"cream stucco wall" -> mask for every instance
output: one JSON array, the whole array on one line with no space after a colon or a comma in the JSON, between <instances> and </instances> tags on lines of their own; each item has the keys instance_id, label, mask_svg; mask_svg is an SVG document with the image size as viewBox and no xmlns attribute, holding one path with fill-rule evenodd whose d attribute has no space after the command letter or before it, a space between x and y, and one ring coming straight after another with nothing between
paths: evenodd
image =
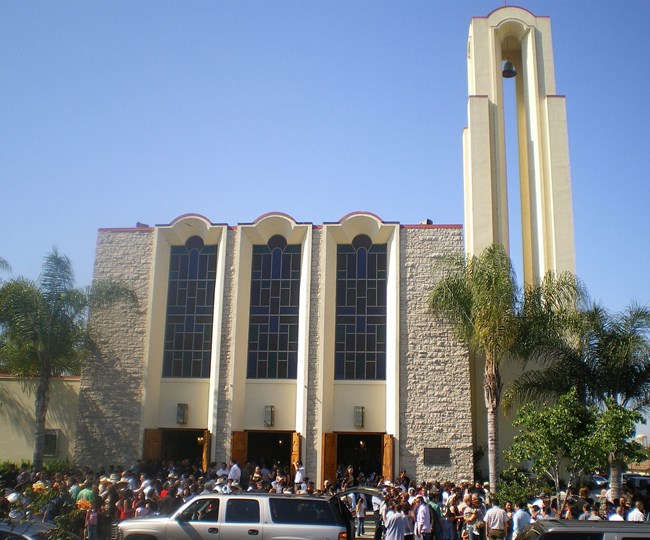
<instances>
[{"instance_id":1,"label":"cream stucco wall","mask_svg":"<svg viewBox=\"0 0 650 540\"><path fill-rule=\"evenodd\" d=\"M205 430L209 399L210 379L162 378L160 384L160 399L157 409L157 416L155 421L149 426L157 428L188 428ZM187 423L183 425L177 424L177 407L179 403L188 404L188 414Z\"/></svg>"},{"instance_id":2,"label":"cream stucco wall","mask_svg":"<svg viewBox=\"0 0 650 540\"><path fill-rule=\"evenodd\" d=\"M238 229L237 273L233 285L235 302L234 331L231 337L233 345L233 364L229 386L232 393L232 413L231 431L266 429L264 425L264 407L272 404L275 408L275 422L272 429L295 431L304 437L306 429L306 382L308 375L308 363L309 293L311 281L311 224L298 224L289 216L279 213L271 213L261 217L253 223L240 225ZM301 283L299 305L300 313L298 335L297 377L294 381L281 379L259 381L246 378L247 365L252 253L253 246L266 244L273 235L282 235L289 245L301 245Z\"/></svg>"},{"instance_id":3,"label":"cream stucco wall","mask_svg":"<svg viewBox=\"0 0 650 540\"><path fill-rule=\"evenodd\" d=\"M244 424L248 430L265 430L272 429L282 431L295 431L298 414L296 403L297 389L295 381L283 379L274 381L249 379L245 382L247 399L243 400L244 410ZM264 414L266 405L274 407L274 426L270 428L264 425Z\"/></svg>"},{"instance_id":4,"label":"cream stucco wall","mask_svg":"<svg viewBox=\"0 0 650 540\"><path fill-rule=\"evenodd\" d=\"M19 464L24 460L31 461L33 455L34 433L34 404L36 381L32 379L20 380L10 376L0 376L0 461L11 461ZM47 456L44 460L55 459L73 461L77 419L76 414L79 395L80 381L77 376L67 378L56 378L51 381L50 392L50 401L46 421L46 428L59 430L57 456Z\"/></svg>"},{"instance_id":5,"label":"cream stucco wall","mask_svg":"<svg viewBox=\"0 0 650 540\"><path fill-rule=\"evenodd\" d=\"M509 213L521 213L524 280L530 284L550 271L575 271L575 257L572 203L565 98L556 94L550 20L546 17L537 17L525 9L508 6L494 10L489 16L473 18L470 24L467 53L468 81L468 126L463 135L466 244L466 253L477 255L494 242L509 247ZM519 208L508 208L508 173L514 176L514 171L507 171L504 111L506 107L503 84L515 84L519 168L517 172L521 196ZM502 74L502 62L507 59L513 63L518 74L512 82L504 81Z\"/></svg>"},{"instance_id":6,"label":"cream stucco wall","mask_svg":"<svg viewBox=\"0 0 650 540\"><path fill-rule=\"evenodd\" d=\"M335 381L333 387L333 398L332 409L333 413L332 426L332 431L339 432L351 432L384 433L386 429L386 383L382 381ZM354 410L356 406L364 406L364 428L354 427Z\"/></svg>"},{"instance_id":7,"label":"cream stucco wall","mask_svg":"<svg viewBox=\"0 0 650 540\"><path fill-rule=\"evenodd\" d=\"M183 427L202 429L212 425L214 410L213 402L209 397L218 383L218 369L212 369L210 379L171 379L162 377L162 370L169 275L169 267L171 246L183 246L190 237L199 236L206 245L217 245L217 272L214 305L212 356L212 366L218 365L219 359L216 352L220 350L221 303L223 296L223 281L225 248L221 245L226 236L226 227L222 225L214 225L202 216L190 214L177 218L170 226L157 227L154 241L153 264L150 294L150 318L148 327L145 369L145 396L142 418L143 425L148 428L176 427L176 411L177 403L188 403L189 407L190 422Z\"/></svg>"},{"instance_id":8,"label":"cream stucco wall","mask_svg":"<svg viewBox=\"0 0 650 540\"><path fill-rule=\"evenodd\" d=\"M337 223L323 225L323 245L321 254L323 265L321 284L323 292L319 318L321 340L318 352L319 364L318 378L322 381L335 381L320 386L316 398L319 404L320 422L316 443L320 451L323 433L342 431L386 433L399 439L399 286L400 278L399 239L399 224L384 222L374 214L367 212L357 212L345 216ZM351 244L354 238L361 234L368 235L374 244L387 244L388 265L387 269L386 370L387 380L370 383L356 381L354 385L334 379L336 312L336 286L337 248L339 244ZM367 401L377 413L371 415L373 421L360 429L354 427L354 406L364 406ZM321 469L323 453L318 452L319 461L317 471Z\"/></svg>"}]
</instances>

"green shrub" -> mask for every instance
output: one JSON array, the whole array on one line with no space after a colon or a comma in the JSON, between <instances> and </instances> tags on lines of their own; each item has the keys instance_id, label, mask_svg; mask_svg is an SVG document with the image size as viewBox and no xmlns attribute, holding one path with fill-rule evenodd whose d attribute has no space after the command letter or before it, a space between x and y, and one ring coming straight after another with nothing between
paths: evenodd
<instances>
[{"instance_id":1,"label":"green shrub","mask_svg":"<svg viewBox=\"0 0 650 540\"><path fill-rule=\"evenodd\" d=\"M520 501L532 501L538 494L540 489L538 485L526 472L513 468L509 468L501 473L501 479L498 485L497 492L497 496L502 506L508 501L514 503Z\"/></svg>"},{"instance_id":2,"label":"green shrub","mask_svg":"<svg viewBox=\"0 0 650 540\"><path fill-rule=\"evenodd\" d=\"M61 472L63 473L67 472L72 471L73 467L67 460L52 460L44 462L44 466L45 470L49 473Z\"/></svg>"}]
</instances>

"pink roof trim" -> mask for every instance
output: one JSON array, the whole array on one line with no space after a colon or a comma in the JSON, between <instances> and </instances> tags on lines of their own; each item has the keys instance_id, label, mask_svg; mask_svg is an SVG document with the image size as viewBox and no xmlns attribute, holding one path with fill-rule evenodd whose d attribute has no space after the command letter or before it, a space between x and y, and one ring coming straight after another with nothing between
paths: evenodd
<instances>
[{"instance_id":1,"label":"pink roof trim","mask_svg":"<svg viewBox=\"0 0 650 540\"><path fill-rule=\"evenodd\" d=\"M374 213L373 212L365 211L353 211L340 218L338 222L340 223L353 216L358 215L366 215L371 216L383 223L384 223L384 220Z\"/></svg>"},{"instance_id":2,"label":"pink roof trim","mask_svg":"<svg viewBox=\"0 0 650 540\"><path fill-rule=\"evenodd\" d=\"M268 212L261 215L252 222L255 224L264 219L270 216L280 216L289 219L295 223L297 223L297 222L294 217L286 213L280 212Z\"/></svg>"}]
</instances>

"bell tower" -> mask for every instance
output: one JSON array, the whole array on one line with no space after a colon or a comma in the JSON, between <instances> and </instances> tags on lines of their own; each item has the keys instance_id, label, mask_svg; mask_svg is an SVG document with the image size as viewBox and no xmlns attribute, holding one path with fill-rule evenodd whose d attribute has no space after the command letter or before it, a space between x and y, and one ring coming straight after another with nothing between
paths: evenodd
<instances>
[{"instance_id":1,"label":"bell tower","mask_svg":"<svg viewBox=\"0 0 650 540\"><path fill-rule=\"evenodd\" d=\"M504 77L514 77L515 86L520 193L524 281L529 284L550 270L575 272L575 255L567 125L565 98L556 94L550 18L537 17L522 8L507 6L496 10L486 17L471 19L467 51L468 81L468 126L463 132L465 209L465 245L467 253L477 255L491 243L500 243L509 250L509 233L504 113Z\"/></svg>"}]
</instances>

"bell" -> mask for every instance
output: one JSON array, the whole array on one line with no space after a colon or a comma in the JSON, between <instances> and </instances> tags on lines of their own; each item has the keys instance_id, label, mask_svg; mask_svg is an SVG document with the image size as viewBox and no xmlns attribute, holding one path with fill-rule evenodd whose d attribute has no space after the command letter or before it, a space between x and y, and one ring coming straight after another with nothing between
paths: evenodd
<instances>
[{"instance_id":1,"label":"bell","mask_svg":"<svg viewBox=\"0 0 650 540\"><path fill-rule=\"evenodd\" d=\"M510 60L507 60L504 65L503 68L502 74L504 78L512 78L516 76L517 74L516 70L514 66Z\"/></svg>"}]
</instances>

